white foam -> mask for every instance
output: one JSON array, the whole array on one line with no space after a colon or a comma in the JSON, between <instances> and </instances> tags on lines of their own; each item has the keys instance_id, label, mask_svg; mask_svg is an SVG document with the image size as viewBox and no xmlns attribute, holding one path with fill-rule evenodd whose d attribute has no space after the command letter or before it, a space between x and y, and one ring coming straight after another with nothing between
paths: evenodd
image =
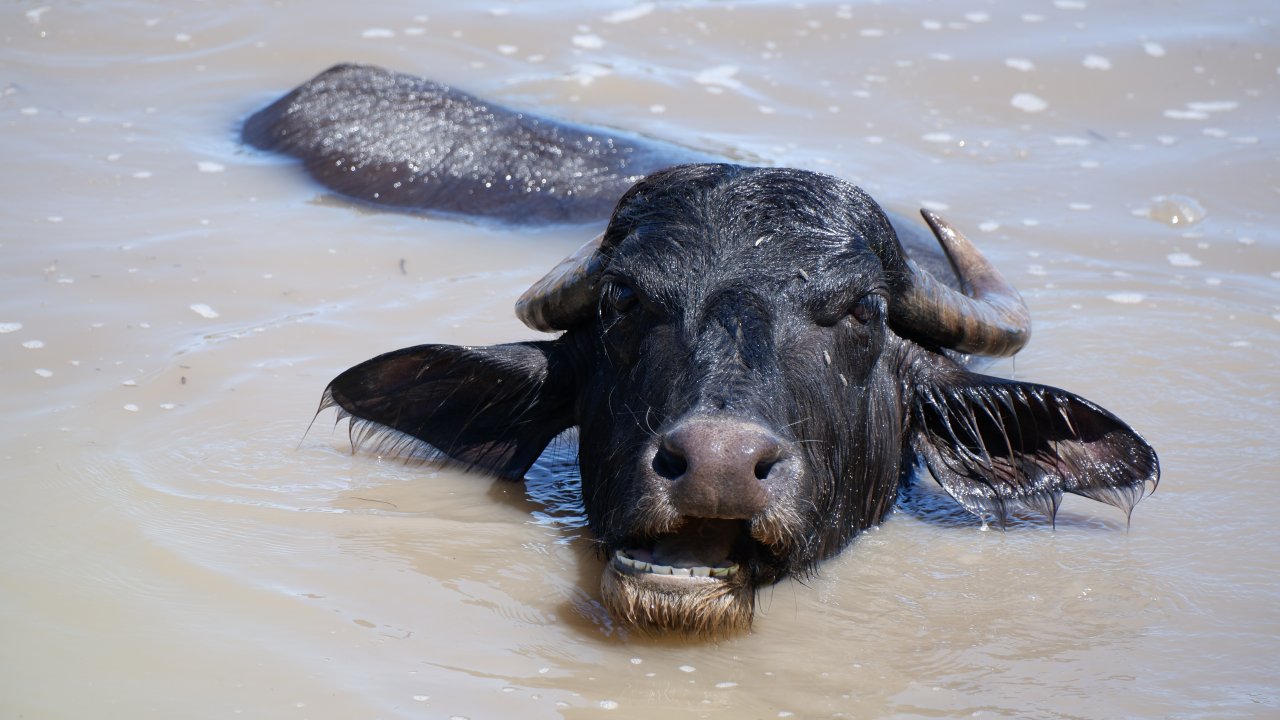
<instances>
[{"instance_id":1,"label":"white foam","mask_svg":"<svg viewBox=\"0 0 1280 720\"><path fill-rule=\"evenodd\" d=\"M1203 263L1187 253L1180 253L1171 253L1167 255L1167 259L1170 264L1176 267L1198 267Z\"/></svg>"},{"instance_id":2,"label":"white foam","mask_svg":"<svg viewBox=\"0 0 1280 720\"><path fill-rule=\"evenodd\" d=\"M732 89L739 89L743 86L741 82L734 79L740 70L737 66L727 65L720 65L700 72L693 77L696 83L706 86L720 87Z\"/></svg>"},{"instance_id":3,"label":"white foam","mask_svg":"<svg viewBox=\"0 0 1280 720\"><path fill-rule=\"evenodd\" d=\"M200 172L207 173L217 173L225 171L225 167L223 164L211 161L199 161L197 164L197 168Z\"/></svg>"},{"instance_id":4,"label":"white foam","mask_svg":"<svg viewBox=\"0 0 1280 720\"><path fill-rule=\"evenodd\" d=\"M921 136L921 139L927 142L944 144L951 143L954 139L950 133L942 132L932 132Z\"/></svg>"},{"instance_id":5,"label":"white foam","mask_svg":"<svg viewBox=\"0 0 1280 720\"><path fill-rule=\"evenodd\" d=\"M1239 103L1234 101L1200 101L1196 102L1188 102L1187 106L1190 110L1195 111L1212 113L1215 112L1224 112L1234 110L1239 107Z\"/></svg>"},{"instance_id":6,"label":"white foam","mask_svg":"<svg viewBox=\"0 0 1280 720\"><path fill-rule=\"evenodd\" d=\"M395 37L395 33L393 30L385 28L369 28L361 31L361 37L365 39L386 39Z\"/></svg>"},{"instance_id":7,"label":"white foam","mask_svg":"<svg viewBox=\"0 0 1280 720\"><path fill-rule=\"evenodd\" d=\"M0 322L0 334L5 334L18 331L24 326L18 322Z\"/></svg>"},{"instance_id":8,"label":"white foam","mask_svg":"<svg viewBox=\"0 0 1280 720\"><path fill-rule=\"evenodd\" d=\"M1024 72L1029 72L1035 69L1034 63L1030 60L1022 58L1008 58L1003 62L1007 67Z\"/></svg>"},{"instance_id":9,"label":"white foam","mask_svg":"<svg viewBox=\"0 0 1280 720\"><path fill-rule=\"evenodd\" d=\"M1166 55L1166 51L1164 47L1158 43L1150 41L1145 41L1143 44L1143 48L1147 55L1151 57L1162 57Z\"/></svg>"},{"instance_id":10,"label":"white foam","mask_svg":"<svg viewBox=\"0 0 1280 720\"><path fill-rule=\"evenodd\" d=\"M603 22L614 24L635 20L648 15L654 11L657 6L653 3L640 3L631 7L615 11L604 17Z\"/></svg>"},{"instance_id":11,"label":"white foam","mask_svg":"<svg viewBox=\"0 0 1280 720\"><path fill-rule=\"evenodd\" d=\"M574 46L579 48L593 50L602 48L605 44L604 40L600 36L593 34L582 34L572 37L572 43Z\"/></svg>"},{"instance_id":12,"label":"white foam","mask_svg":"<svg viewBox=\"0 0 1280 720\"><path fill-rule=\"evenodd\" d=\"M22 343L22 347L33 350L45 348L45 343L40 340L29 340Z\"/></svg>"},{"instance_id":13,"label":"white foam","mask_svg":"<svg viewBox=\"0 0 1280 720\"><path fill-rule=\"evenodd\" d=\"M1110 70L1112 67L1111 61L1106 57L1093 54L1089 54L1083 59L1082 63L1087 69L1102 70Z\"/></svg>"},{"instance_id":14,"label":"white foam","mask_svg":"<svg viewBox=\"0 0 1280 720\"><path fill-rule=\"evenodd\" d=\"M219 318L220 314L207 304L199 303L189 305L189 307L192 311L204 318L209 319Z\"/></svg>"},{"instance_id":15,"label":"white foam","mask_svg":"<svg viewBox=\"0 0 1280 720\"><path fill-rule=\"evenodd\" d=\"M1048 108L1048 102L1038 96L1028 93L1019 93L1011 97L1010 104L1014 107L1028 113L1036 113L1041 112Z\"/></svg>"},{"instance_id":16,"label":"white foam","mask_svg":"<svg viewBox=\"0 0 1280 720\"><path fill-rule=\"evenodd\" d=\"M1137 304L1145 301L1145 295L1137 292L1127 292L1123 293L1115 293L1107 295L1106 298L1110 301L1121 304Z\"/></svg>"}]
</instances>

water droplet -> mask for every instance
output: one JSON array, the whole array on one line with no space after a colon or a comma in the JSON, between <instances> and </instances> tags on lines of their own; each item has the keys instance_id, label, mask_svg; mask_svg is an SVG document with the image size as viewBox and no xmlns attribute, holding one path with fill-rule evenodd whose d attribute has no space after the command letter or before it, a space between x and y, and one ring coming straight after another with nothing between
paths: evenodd
<instances>
[{"instance_id":1,"label":"water droplet","mask_svg":"<svg viewBox=\"0 0 1280 720\"><path fill-rule=\"evenodd\" d=\"M1197 223L1203 219L1207 213L1206 209L1195 199L1180 194L1153 197L1153 203L1146 213L1151 219L1171 226L1182 227Z\"/></svg>"}]
</instances>

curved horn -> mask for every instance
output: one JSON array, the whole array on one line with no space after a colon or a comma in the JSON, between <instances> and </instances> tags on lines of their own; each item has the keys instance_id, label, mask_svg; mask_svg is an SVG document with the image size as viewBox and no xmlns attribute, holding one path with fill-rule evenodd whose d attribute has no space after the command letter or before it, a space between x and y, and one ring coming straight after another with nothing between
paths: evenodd
<instances>
[{"instance_id":1,"label":"curved horn","mask_svg":"<svg viewBox=\"0 0 1280 720\"><path fill-rule=\"evenodd\" d=\"M565 259L522 294L515 304L516 316L527 326L538 331L549 332L566 329L575 324L595 305L595 284L604 265L604 261L599 252L604 238L603 233L586 243Z\"/></svg>"},{"instance_id":2,"label":"curved horn","mask_svg":"<svg viewBox=\"0 0 1280 720\"><path fill-rule=\"evenodd\" d=\"M922 208L921 213L946 254L961 285L962 292L948 286L907 258L908 289L894 300L890 313L894 320L912 331L941 345L961 352L992 356L1009 356L1019 351L1030 338L1030 319L1028 310L1019 293L962 233L931 211Z\"/></svg>"}]
</instances>

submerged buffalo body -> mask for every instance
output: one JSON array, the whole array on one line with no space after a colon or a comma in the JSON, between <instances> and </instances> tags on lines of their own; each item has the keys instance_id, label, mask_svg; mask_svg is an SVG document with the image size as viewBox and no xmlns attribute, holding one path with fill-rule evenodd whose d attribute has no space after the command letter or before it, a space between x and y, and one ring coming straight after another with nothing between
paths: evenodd
<instances>
[{"instance_id":1,"label":"submerged buffalo body","mask_svg":"<svg viewBox=\"0 0 1280 720\"><path fill-rule=\"evenodd\" d=\"M900 486L921 465L967 510L998 523L1019 504L1053 519L1063 492L1082 495L1129 510L1158 480L1158 460L1147 442L1111 413L1065 390L975 374L960 363L967 355L1011 355L1029 339L1029 322L1020 297L958 231L930 212L925 219L946 255L919 249L904 220L889 217L863 191L834 177L798 170L701 163L660 167L693 152L603 130L567 125L498 108L443 87L369 68L342 66L320 76L248 121L247 140L303 157L322 181L368 200L405 167L414 167L415 181L455 188L446 201L420 200L417 207L510 218L509 203L523 203L523 218L577 219L574 197L587 206L615 190L616 207L603 234L520 298L518 313L531 327L560 333L556 339L482 347L423 345L381 355L340 374L326 390L325 402L369 427L422 443L446 460L514 479L521 478L554 436L577 426L584 506L605 558L601 595L614 617L638 630L713 637L750 628L757 589L785 578L806 575L892 509ZM430 119L396 126L385 113L408 106ZM349 128L374 125L391 138L351 136ZM530 142L529 124L553 141ZM596 181L574 185L583 172Z\"/></svg>"}]
</instances>

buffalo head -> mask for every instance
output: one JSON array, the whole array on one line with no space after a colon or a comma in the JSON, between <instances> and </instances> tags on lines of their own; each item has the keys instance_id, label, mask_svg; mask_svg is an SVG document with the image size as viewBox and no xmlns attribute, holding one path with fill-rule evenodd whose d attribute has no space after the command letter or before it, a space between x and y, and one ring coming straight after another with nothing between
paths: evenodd
<instances>
[{"instance_id":1,"label":"buffalo head","mask_svg":"<svg viewBox=\"0 0 1280 720\"><path fill-rule=\"evenodd\" d=\"M333 380L324 400L374 431L421 444L450 461L518 480L556 434L577 425L583 501L606 564L601 585L605 604L617 619L639 630L709 637L740 631L751 625L758 587L806 574L891 510L901 483L921 464L965 509L1000 524L1018 503L1053 518L1064 491L1130 509L1159 480L1156 454L1134 431L1104 409L1063 390L975 374L960 364L967 354L1010 355L1029 338L1029 321L1020 297L962 235L930 212L925 216L954 269L954 277L932 274L907 255L885 214L863 191L835 178L804 171L711 164L680 166L649 175L623 195L604 234L531 289L517 307L523 321L538 329L563 332L556 339L485 347L425 345L388 353L354 367Z\"/></svg>"}]
</instances>

